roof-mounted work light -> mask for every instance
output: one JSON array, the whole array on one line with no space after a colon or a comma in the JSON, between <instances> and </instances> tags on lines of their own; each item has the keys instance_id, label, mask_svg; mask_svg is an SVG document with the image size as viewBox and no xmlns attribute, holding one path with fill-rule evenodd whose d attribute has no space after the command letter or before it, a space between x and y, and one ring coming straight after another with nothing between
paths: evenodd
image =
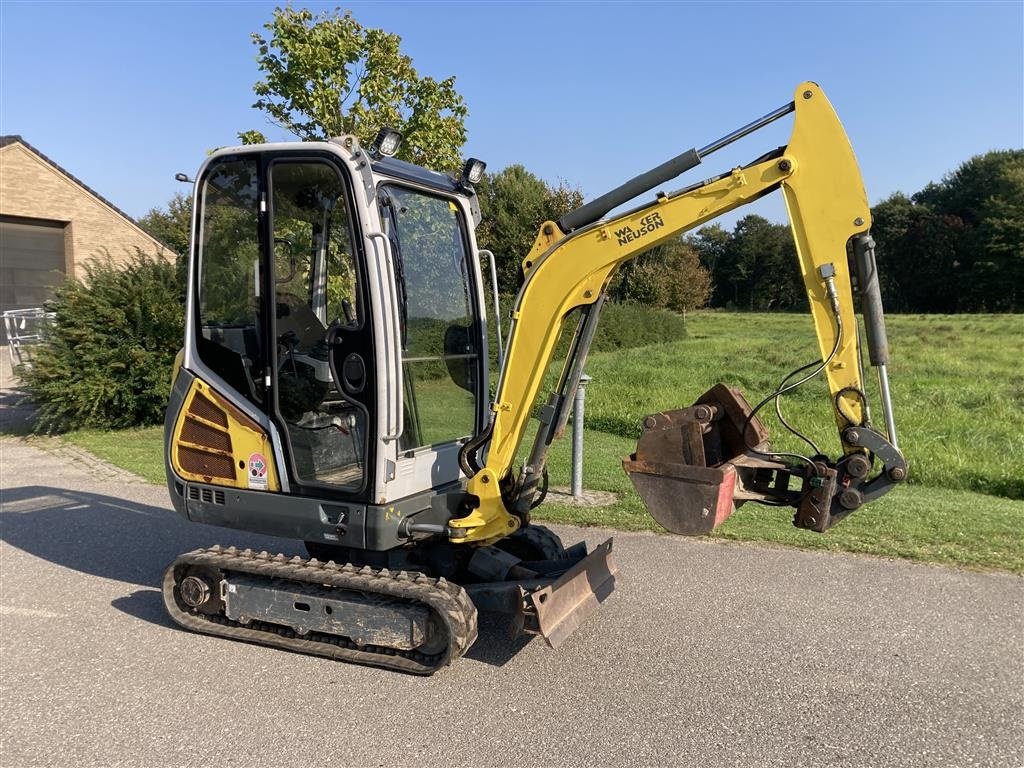
<instances>
[{"instance_id":1,"label":"roof-mounted work light","mask_svg":"<svg viewBox=\"0 0 1024 768\"><path fill-rule=\"evenodd\" d=\"M393 157L397 152L401 143L402 137L401 133L389 127L384 127L378 133L369 149L370 153L377 156Z\"/></svg>"},{"instance_id":2,"label":"roof-mounted work light","mask_svg":"<svg viewBox=\"0 0 1024 768\"><path fill-rule=\"evenodd\" d=\"M461 184L476 184L481 180L487 164L478 159L470 158L464 164L461 175Z\"/></svg>"}]
</instances>

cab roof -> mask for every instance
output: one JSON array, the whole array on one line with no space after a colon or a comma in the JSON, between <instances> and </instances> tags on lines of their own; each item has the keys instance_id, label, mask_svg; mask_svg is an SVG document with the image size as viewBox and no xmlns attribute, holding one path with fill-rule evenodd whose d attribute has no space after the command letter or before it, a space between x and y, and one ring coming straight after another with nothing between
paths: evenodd
<instances>
[{"instance_id":1,"label":"cab roof","mask_svg":"<svg viewBox=\"0 0 1024 768\"><path fill-rule=\"evenodd\" d=\"M451 176L424 168L398 159L387 157L383 157L372 162L371 166L374 172L434 188L447 193L465 196L467 192Z\"/></svg>"}]
</instances>

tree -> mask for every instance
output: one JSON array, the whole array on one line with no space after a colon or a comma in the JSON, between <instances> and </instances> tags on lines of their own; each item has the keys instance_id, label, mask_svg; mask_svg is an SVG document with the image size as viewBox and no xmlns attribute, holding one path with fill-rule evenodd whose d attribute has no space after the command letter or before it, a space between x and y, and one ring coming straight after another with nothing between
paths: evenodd
<instances>
[{"instance_id":1,"label":"tree","mask_svg":"<svg viewBox=\"0 0 1024 768\"><path fill-rule=\"evenodd\" d=\"M400 36L378 29L362 27L349 12L312 14L309 10L277 7L270 22L265 25L268 36L253 32L252 39L258 50L257 64L264 77L252 88L259 99L252 106L265 112L272 122L303 140L321 140L341 134L353 134L367 147L381 127L392 127L404 135L398 158L440 170L457 170L466 136L464 121L468 112L463 99L456 90L454 75L441 80L417 74L410 57L400 52ZM238 134L244 143L256 143L266 140L260 131L248 131Z\"/></svg>"},{"instance_id":2,"label":"tree","mask_svg":"<svg viewBox=\"0 0 1024 768\"><path fill-rule=\"evenodd\" d=\"M154 207L138 221L140 227L172 250L176 255L176 272L178 281L183 287L186 283L192 212L192 198L179 192L168 201L166 208Z\"/></svg>"},{"instance_id":3,"label":"tree","mask_svg":"<svg viewBox=\"0 0 1024 768\"><path fill-rule=\"evenodd\" d=\"M714 224L700 228L695 235L686 237L687 242L694 248L699 258L700 263L709 273L712 284L709 302L712 306L724 306L728 299L722 292L729 290L729 284L724 278L724 274L720 272L732 235L719 224Z\"/></svg>"},{"instance_id":4,"label":"tree","mask_svg":"<svg viewBox=\"0 0 1024 768\"><path fill-rule=\"evenodd\" d=\"M503 293L515 293L522 282L522 262L532 246L540 226L545 220L553 220L582 205L583 197L579 190L561 182L556 186L549 185L519 164L508 167L496 174L486 176L477 186L482 216L482 222L476 233L479 246L493 251L498 265L499 286Z\"/></svg>"},{"instance_id":5,"label":"tree","mask_svg":"<svg viewBox=\"0 0 1024 768\"><path fill-rule=\"evenodd\" d=\"M672 310L684 315L688 311L705 306L711 294L711 274L701 263L697 250L687 239L675 238L653 248L621 267L610 289L610 297L616 301Z\"/></svg>"},{"instance_id":6,"label":"tree","mask_svg":"<svg viewBox=\"0 0 1024 768\"><path fill-rule=\"evenodd\" d=\"M1020 287L1024 272L1024 150L1000 150L972 157L937 183L930 184L912 198L916 204L925 206L935 213L956 221L960 236L956 246L956 258L960 278L957 305L961 311L1016 310L1024 303L1024 290Z\"/></svg>"},{"instance_id":7,"label":"tree","mask_svg":"<svg viewBox=\"0 0 1024 768\"><path fill-rule=\"evenodd\" d=\"M139 226L180 256L186 255L189 247L192 206L192 198L178 192L168 202L166 208L154 207L144 216L138 220Z\"/></svg>"},{"instance_id":8,"label":"tree","mask_svg":"<svg viewBox=\"0 0 1024 768\"><path fill-rule=\"evenodd\" d=\"M1019 311L1024 301L1024 192L1024 150L991 152L971 158L937 183L931 183L910 198L897 193L873 207L873 235L877 244L883 284L883 297L888 307L902 311L951 312L978 311Z\"/></svg>"},{"instance_id":9,"label":"tree","mask_svg":"<svg viewBox=\"0 0 1024 768\"><path fill-rule=\"evenodd\" d=\"M684 315L689 311L707 306L712 290L712 273L702 265L697 250L685 240L677 239L661 246L663 259L666 266L666 297L664 307Z\"/></svg>"},{"instance_id":10,"label":"tree","mask_svg":"<svg viewBox=\"0 0 1024 768\"><path fill-rule=\"evenodd\" d=\"M721 288L725 305L753 311L790 310L806 307L806 295L797 265L794 242L788 226L773 223L758 215L748 215L738 221L722 252L715 281Z\"/></svg>"}]
</instances>

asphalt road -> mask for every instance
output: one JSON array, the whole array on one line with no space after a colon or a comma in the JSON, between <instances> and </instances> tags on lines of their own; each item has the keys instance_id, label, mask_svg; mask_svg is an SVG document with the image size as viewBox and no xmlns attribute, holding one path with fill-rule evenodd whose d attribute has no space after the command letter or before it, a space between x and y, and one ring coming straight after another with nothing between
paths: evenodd
<instances>
[{"instance_id":1,"label":"asphalt road","mask_svg":"<svg viewBox=\"0 0 1024 768\"><path fill-rule=\"evenodd\" d=\"M620 573L617 592L557 653L539 641L511 643L501 620L483 620L480 638L467 657L431 678L416 678L192 634L172 626L157 592L162 569L177 553L219 542L297 553L296 544L186 523L170 513L165 492L72 454L43 452L10 438L0 440L0 720L2 765L470 766L956 765L1021 766L1024 761L1024 580L1007 575L974 573L871 558L639 534L615 534ZM560 528L565 539L599 542L611 532Z\"/></svg>"}]
</instances>

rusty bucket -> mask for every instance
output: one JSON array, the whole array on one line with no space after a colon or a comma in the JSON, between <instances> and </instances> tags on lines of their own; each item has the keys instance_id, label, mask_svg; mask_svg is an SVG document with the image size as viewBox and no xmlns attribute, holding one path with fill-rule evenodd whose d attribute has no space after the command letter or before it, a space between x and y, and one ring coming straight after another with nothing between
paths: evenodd
<instances>
[{"instance_id":1,"label":"rusty bucket","mask_svg":"<svg viewBox=\"0 0 1024 768\"><path fill-rule=\"evenodd\" d=\"M749 459L749 448L768 449L768 432L756 417L748 419L752 408L738 389L720 383L703 395L691 407L649 415L643 422L644 430L634 454L623 460L623 465L653 518L671 532L686 535L707 534L723 523L744 499L743 484L739 470ZM741 433L746 423L746 440Z\"/></svg>"}]
</instances>

